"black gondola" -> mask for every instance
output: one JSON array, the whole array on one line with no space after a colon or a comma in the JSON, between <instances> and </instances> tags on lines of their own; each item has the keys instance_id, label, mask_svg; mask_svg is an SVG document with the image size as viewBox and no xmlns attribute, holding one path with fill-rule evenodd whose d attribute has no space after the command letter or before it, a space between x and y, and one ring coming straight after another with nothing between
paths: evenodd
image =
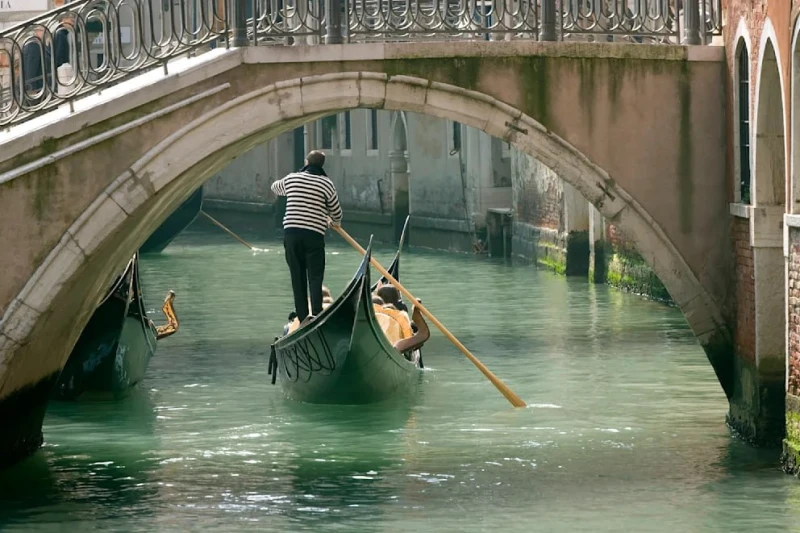
<instances>
[{"instance_id":1,"label":"black gondola","mask_svg":"<svg viewBox=\"0 0 800 533\"><path fill-rule=\"evenodd\" d=\"M81 334L60 376L53 395L56 399L73 400L88 392L108 393L117 398L125 395L131 387L143 379L150 360L155 353L157 340L173 334L178 330L178 321L172 305L174 293L169 291L162 309L168 321L167 325L156 327L147 316L139 279L138 254L135 254L100 305L95 311Z\"/></svg>"},{"instance_id":2,"label":"black gondola","mask_svg":"<svg viewBox=\"0 0 800 533\"><path fill-rule=\"evenodd\" d=\"M287 335L276 340L272 347L269 369L290 398L308 403L357 404L379 402L410 389L419 379L420 366L417 359L408 360L392 346L377 321L373 307L369 263L371 252L371 243L355 275L342 294L314 320ZM396 279L399 270L399 249L390 272Z\"/></svg>"},{"instance_id":3,"label":"black gondola","mask_svg":"<svg viewBox=\"0 0 800 533\"><path fill-rule=\"evenodd\" d=\"M183 231L192 223L201 211L203 203L203 187L200 187L171 214L155 231L145 242L140 248L140 253L160 253Z\"/></svg>"}]
</instances>

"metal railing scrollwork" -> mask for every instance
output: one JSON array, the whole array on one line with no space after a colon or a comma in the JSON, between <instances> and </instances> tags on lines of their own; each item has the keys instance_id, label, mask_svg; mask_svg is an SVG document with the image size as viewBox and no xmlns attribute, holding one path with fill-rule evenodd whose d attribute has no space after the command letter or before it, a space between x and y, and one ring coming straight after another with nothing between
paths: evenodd
<instances>
[{"instance_id":1,"label":"metal railing scrollwork","mask_svg":"<svg viewBox=\"0 0 800 533\"><path fill-rule=\"evenodd\" d=\"M0 128L16 125L89 93L110 86L139 73L159 67L166 69L169 60L221 46L228 47L387 41L474 40L578 40L700 44L721 33L721 0L74 0L67 5L0 32Z\"/></svg>"},{"instance_id":2,"label":"metal railing scrollwork","mask_svg":"<svg viewBox=\"0 0 800 533\"><path fill-rule=\"evenodd\" d=\"M0 126L18 123L59 106L65 102L154 67L165 66L168 60L185 55L198 47L229 38L228 12L225 1L214 0L175 1L150 0L78 0L0 32Z\"/></svg>"}]
</instances>

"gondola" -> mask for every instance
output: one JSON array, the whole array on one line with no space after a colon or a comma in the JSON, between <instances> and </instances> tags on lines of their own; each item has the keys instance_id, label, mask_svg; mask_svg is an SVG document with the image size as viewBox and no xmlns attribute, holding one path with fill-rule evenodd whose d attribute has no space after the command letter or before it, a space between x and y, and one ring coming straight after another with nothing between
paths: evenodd
<instances>
[{"instance_id":1,"label":"gondola","mask_svg":"<svg viewBox=\"0 0 800 533\"><path fill-rule=\"evenodd\" d=\"M179 324L173 308L174 292L170 290L161 308L167 319L167 324L156 327L146 313L139 277L139 257L135 254L120 277L115 282L103 301L96 309L80 336L59 378L53 394L54 399L65 400L75 400L87 393L109 394L116 398L126 395L129 389L143 379L150 360L155 353L157 340L170 336L177 331Z\"/></svg>"},{"instance_id":2,"label":"gondola","mask_svg":"<svg viewBox=\"0 0 800 533\"><path fill-rule=\"evenodd\" d=\"M369 263L371 252L371 242L355 275L342 294L314 320L289 334L277 339L272 346L269 368L274 384L277 378L289 398L309 403L344 404L362 404L380 402L408 390L419 381L420 367L418 359L409 360L393 348L377 321L373 307ZM394 278L399 271L399 250L392 264Z\"/></svg>"},{"instance_id":3,"label":"gondola","mask_svg":"<svg viewBox=\"0 0 800 533\"><path fill-rule=\"evenodd\" d=\"M140 248L140 253L160 253L183 231L192 223L201 211L203 203L203 187L200 187L171 214L154 232L145 242Z\"/></svg>"}]
</instances>

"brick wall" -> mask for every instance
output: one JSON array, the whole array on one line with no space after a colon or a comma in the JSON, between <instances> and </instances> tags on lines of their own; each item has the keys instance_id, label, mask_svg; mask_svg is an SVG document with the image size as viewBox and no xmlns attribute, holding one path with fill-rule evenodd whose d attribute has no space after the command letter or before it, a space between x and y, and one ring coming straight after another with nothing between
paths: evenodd
<instances>
[{"instance_id":1,"label":"brick wall","mask_svg":"<svg viewBox=\"0 0 800 533\"><path fill-rule=\"evenodd\" d=\"M732 233L735 262L735 281L736 311L734 329L734 341L736 353L749 360L755 361L755 309L753 252L750 246L750 235L749 220L735 217L732 223Z\"/></svg>"},{"instance_id":2,"label":"brick wall","mask_svg":"<svg viewBox=\"0 0 800 533\"><path fill-rule=\"evenodd\" d=\"M788 354L789 362L788 393L795 395L800 395L800 228L789 228L790 249L788 274L789 278L789 287L788 302L789 308L788 325L789 339Z\"/></svg>"},{"instance_id":3,"label":"brick wall","mask_svg":"<svg viewBox=\"0 0 800 533\"><path fill-rule=\"evenodd\" d=\"M606 276L605 280L609 285L653 299L667 303L674 303L666 289L642 256L637 250L630 238L616 226L606 223L605 230L604 258Z\"/></svg>"},{"instance_id":4,"label":"brick wall","mask_svg":"<svg viewBox=\"0 0 800 533\"><path fill-rule=\"evenodd\" d=\"M518 222L529 224L536 227L564 231L564 216L563 185L561 179L549 169L537 161L524 154L519 154L516 159L515 186L513 197L513 202Z\"/></svg>"},{"instance_id":5,"label":"brick wall","mask_svg":"<svg viewBox=\"0 0 800 533\"><path fill-rule=\"evenodd\" d=\"M633 247L624 233L618 228L612 224L606 224L605 234L606 232L606 241L616 249L629 249Z\"/></svg>"}]
</instances>

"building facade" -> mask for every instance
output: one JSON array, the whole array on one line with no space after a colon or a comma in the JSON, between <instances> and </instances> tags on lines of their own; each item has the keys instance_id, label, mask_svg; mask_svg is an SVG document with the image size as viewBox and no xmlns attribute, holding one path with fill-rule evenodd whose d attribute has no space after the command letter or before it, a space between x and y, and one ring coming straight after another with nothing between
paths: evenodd
<instances>
[{"instance_id":1,"label":"building facade","mask_svg":"<svg viewBox=\"0 0 800 533\"><path fill-rule=\"evenodd\" d=\"M798 47L798 3L787 0L761 0L746 2L729 1L725 13L724 37L729 72L727 117L732 237L736 263L734 341L743 372L757 375L760 393L752 397L753 408L778 412L785 401L784 463L788 471L797 473L800 450L800 233L800 181L795 177L800 155L797 130L800 108L795 108L800 70Z\"/></svg>"}]
</instances>

